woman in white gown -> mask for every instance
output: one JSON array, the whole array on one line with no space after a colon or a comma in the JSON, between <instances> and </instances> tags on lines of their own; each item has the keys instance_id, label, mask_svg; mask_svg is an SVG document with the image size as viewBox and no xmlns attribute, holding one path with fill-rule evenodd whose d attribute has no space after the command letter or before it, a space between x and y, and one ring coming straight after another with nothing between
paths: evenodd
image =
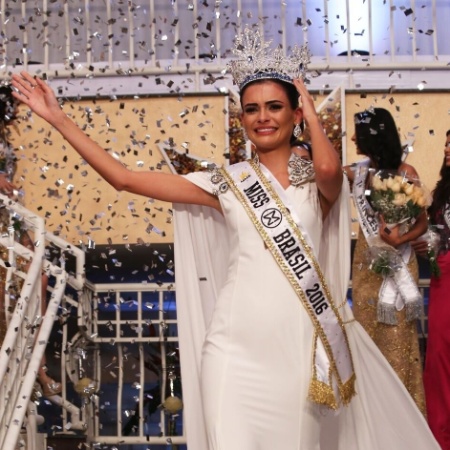
<instances>
[{"instance_id":1,"label":"woman in white gown","mask_svg":"<svg viewBox=\"0 0 450 450\"><path fill-rule=\"evenodd\" d=\"M282 67L291 67L277 55L268 68L259 67L256 74L244 64L231 69L241 89L242 119L249 138L256 147L257 159L210 173L195 173L185 177L151 172L131 172L85 135L61 110L53 92L44 82L24 72L13 77L16 96L57 129L86 161L115 188L175 203L176 215L175 233L177 296L183 388L188 446L189 450L379 450L383 449L430 450L439 448L422 416L393 371L362 328L353 319L345 298L350 267L349 244L348 187L337 155L323 131L311 97L301 80L289 78ZM301 177L306 171L302 162L291 156L290 138L304 119L311 133L315 179ZM298 94L302 101L302 108L298 108Z\"/></svg>"}]
</instances>

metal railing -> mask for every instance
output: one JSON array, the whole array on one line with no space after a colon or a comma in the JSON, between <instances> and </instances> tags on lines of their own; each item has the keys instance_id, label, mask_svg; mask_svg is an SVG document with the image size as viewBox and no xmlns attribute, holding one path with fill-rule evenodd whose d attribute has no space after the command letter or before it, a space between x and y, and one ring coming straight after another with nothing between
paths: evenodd
<instances>
[{"instance_id":1,"label":"metal railing","mask_svg":"<svg viewBox=\"0 0 450 450\"><path fill-rule=\"evenodd\" d=\"M1 346L0 361L0 448L14 449L24 426L32 432L27 434L27 449L33 450L35 444L36 418L37 410L30 400L36 378L57 313L67 285L77 290L81 290L84 283L84 253L55 236L45 232L44 220L4 196L0 195L1 206L7 210L11 221L6 233L0 236L0 244L8 250L9 256L7 260L0 259L1 266L6 269L5 295L2 304L6 313L7 331ZM51 281L50 296L44 315L41 312L41 302L47 301L41 295L41 284L43 269ZM32 250L17 242L15 226L18 222L24 228L34 243ZM46 248L48 244L58 249L60 256L59 261L49 261L46 257ZM65 269L65 258L70 254L76 259L75 273L69 274ZM21 285L20 294L11 299L9 286L13 282ZM25 262L22 265L18 264L19 259Z\"/></svg>"},{"instance_id":2,"label":"metal railing","mask_svg":"<svg viewBox=\"0 0 450 450\"><path fill-rule=\"evenodd\" d=\"M442 0L425 0L419 3L415 0L368 0L364 2L317 0L288 0L281 2L269 2L262 0L234 0L205 2L198 0L136 0L127 2L94 0L55 2L47 0L20 2L0 0L0 65L5 77L11 72L33 64L39 64L38 72L54 78L91 78L109 76L122 76L129 77L154 75L153 83L145 82L148 92L157 92L163 88L200 91L208 88L214 90L213 81L222 76L225 65L230 57L234 36L249 24L258 28L266 37L287 51L294 43L301 44L307 42L313 54L311 69L318 72L342 71L447 69L450 46L448 23L450 19L450 3ZM178 76L185 79L177 88Z\"/></svg>"},{"instance_id":3,"label":"metal railing","mask_svg":"<svg viewBox=\"0 0 450 450\"><path fill-rule=\"evenodd\" d=\"M93 390L87 391L85 406L88 412L87 433L87 444L130 445L134 444L161 445L185 443L181 402L179 410L164 407L167 397L181 398L181 382L179 373L178 342L174 285L169 283L126 283L122 284L103 284L89 285L90 296L84 297L82 330L84 342L78 346L84 357L79 367L85 379L89 380Z\"/></svg>"}]
</instances>

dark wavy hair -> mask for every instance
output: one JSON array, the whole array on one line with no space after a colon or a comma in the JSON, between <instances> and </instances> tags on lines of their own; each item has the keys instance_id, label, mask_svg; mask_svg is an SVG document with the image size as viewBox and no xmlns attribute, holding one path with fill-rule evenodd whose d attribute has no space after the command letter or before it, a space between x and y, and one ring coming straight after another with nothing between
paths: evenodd
<instances>
[{"instance_id":1,"label":"dark wavy hair","mask_svg":"<svg viewBox=\"0 0 450 450\"><path fill-rule=\"evenodd\" d=\"M370 158L374 164L376 169L397 170L401 164L402 160L403 150L396 124L390 112L383 108L370 108L372 109L357 113L354 116L356 144L362 153Z\"/></svg>"},{"instance_id":2,"label":"dark wavy hair","mask_svg":"<svg viewBox=\"0 0 450 450\"><path fill-rule=\"evenodd\" d=\"M290 142L290 146L293 147L301 147L307 151L309 152L310 156L312 156L312 147L310 143L299 139L294 136L292 136Z\"/></svg>"},{"instance_id":3,"label":"dark wavy hair","mask_svg":"<svg viewBox=\"0 0 450 450\"><path fill-rule=\"evenodd\" d=\"M16 111L17 100L12 96L12 88L8 85L0 85L0 122L4 124L13 120L17 117L15 115Z\"/></svg>"},{"instance_id":4,"label":"dark wavy hair","mask_svg":"<svg viewBox=\"0 0 450 450\"><path fill-rule=\"evenodd\" d=\"M269 81L273 82L282 86L286 93L291 107L295 110L299 105L299 95L297 90L293 84L277 79L258 79L251 82L244 86L240 93L240 99L241 107L243 106L242 103L243 96L247 88L252 85L257 84L262 84Z\"/></svg>"},{"instance_id":5,"label":"dark wavy hair","mask_svg":"<svg viewBox=\"0 0 450 450\"><path fill-rule=\"evenodd\" d=\"M433 221L436 216L438 212L450 199L450 166L446 165L445 155L439 174L441 178L438 180L434 190L432 192L433 200L431 205L428 210L429 215ZM446 133L447 138L450 134L450 129Z\"/></svg>"}]
</instances>

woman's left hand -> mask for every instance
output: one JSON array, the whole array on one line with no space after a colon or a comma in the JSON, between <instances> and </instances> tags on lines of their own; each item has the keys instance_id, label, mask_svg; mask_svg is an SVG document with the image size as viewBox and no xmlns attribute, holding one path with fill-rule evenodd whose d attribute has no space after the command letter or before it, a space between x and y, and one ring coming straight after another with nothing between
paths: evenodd
<instances>
[{"instance_id":1,"label":"woman's left hand","mask_svg":"<svg viewBox=\"0 0 450 450\"><path fill-rule=\"evenodd\" d=\"M303 80L299 78L294 80L294 84L298 92L300 97L299 101L301 102L301 108L303 113L303 117L307 123L312 119L317 117L317 113L315 108L314 101L311 95L307 89Z\"/></svg>"},{"instance_id":2,"label":"woman's left hand","mask_svg":"<svg viewBox=\"0 0 450 450\"><path fill-rule=\"evenodd\" d=\"M320 194L319 196L323 217L323 219L327 216L332 206L340 194L342 187L343 172L340 157L338 153L328 138L314 104L313 98L307 89L302 79L295 79L294 84L300 96L300 107L301 115L307 125L307 130L312 149L312 156L315 174L315 179L316 185Z\"/></svg>"},{"instance_id":3,"label":"woman's left hand","mask_svg":"<svg viewBox=\"0 0 450 450\"><path fill-rule=\"evenodd\" d=\"M390 226L385 222L383 217L380 214L379 227L379 234L382 240L391 246L395 248L399 246L402 242L400 232L400 225Z\"/></svg>"}]
</instances>

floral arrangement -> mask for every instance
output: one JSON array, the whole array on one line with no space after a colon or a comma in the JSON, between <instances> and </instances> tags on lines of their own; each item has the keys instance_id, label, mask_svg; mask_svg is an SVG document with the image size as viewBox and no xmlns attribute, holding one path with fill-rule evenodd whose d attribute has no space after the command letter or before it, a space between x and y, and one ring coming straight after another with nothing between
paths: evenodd
<instances>
[{"instance_id":1,"label":"floral arrangement","mask_svg":"<svg viewBox=\"0 0 450 450\"><path fill-rule=\"evenodd\" d=\"M372 208L381 214L387 224L402 224L404 223L413 224L415 220L431 203L431 197L429 193L421 183L417 180L412 180L403 175L395 175L389 172L384 171L380 171L373 176L370 197Z\"/></svg>"},{"instance_id":2,"label":"floral arrangement","mask_svg":"<svg viewBox=\"0 0 450 450\"><path fill-rule=\"evenodd\" d=\"M400 268L401 262L401 257L395 248L388 246L379 246L375 245L369 247L368 251L369 269L378 274L384 277L391 276L396 271Z\"/></svg>"},{"instance_id":3,"label":"floral arrangement","mask_svg":"<svg viewBox=\"0 0 450 450\"><path fill-rule=\"evenodd\" d=\"M410 179L404 175L400 175L387 171L379 171L373 175L371 182L370 197L370 202L374 211L382 216L388 227L400 225L400 234L405 234L414 223L416 219L431 203L431 195L420 181ZM400 266L401 256L398 250L388 245L377 236L372 238L368 252L369 266L372 271L383 276L391 276Z\"/></svg>"}]
</instances>

